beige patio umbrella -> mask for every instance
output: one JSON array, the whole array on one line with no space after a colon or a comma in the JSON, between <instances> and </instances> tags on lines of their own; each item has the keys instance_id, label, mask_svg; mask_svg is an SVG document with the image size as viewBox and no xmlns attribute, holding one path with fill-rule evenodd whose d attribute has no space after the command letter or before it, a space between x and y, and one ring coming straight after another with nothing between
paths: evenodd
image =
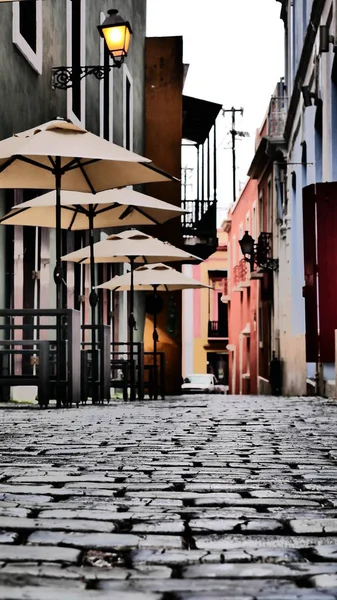
<instances>
[{"instance_id":1,"label":"beige patio umbrella","mask_svg":"<svg viewBox=\"0 0 337 600\"><path fill-rule=\"evenodd\" d=\"M95 193L109 189L145 183L167 181L171 178L155 167L150 160L127 150L95 135L67 120L57 119L17 134L0 142L0 188L55 189L56 263L54 278L57 288L56 301L57 309L61 308L62 301L61 286L63 278L61 263L62 246L61 239L61 189ZM61 337L61 321L57 319L56 337L57 341L57 372L60 373L61 357L60 341Z\"/></svg>"},{"instance_id":2,"label":"beige patio umbrella","mask_svg":"<svg viewBox=\"0 0 337 600\"><path fill-rule=\"evenodd\" d=\"M168 243L148 235L137 230L128 230L117 234L113 234L104 240L94 244L94 257L96 263L130 263L130 297L129 330L131 374L130 389L131 387L131 400L135 397L133 361L133 333L135 325L134 312L134 268L135 264L157 263L163 260L170 262L178 262L182 263L189 262L199 262L203 260ZM90 263L90 246L88 246L62 257L62 261L69 261L84 264Z\"/></svg>"},{"instance_id":3,"label":"beige patio umbrella","mask_svg":"<svg viewBox=\"0 0 337 600\"><path fill-rule=\"evenodd\" d=\"M158 290L167 292L188 289L211 288L211 286L206 285L195 279L189 277L169 266L162 263L150 264L141 266L135 269L134 274L134 290L141 291L153 291L155 304ZM106 289L117 292L128 291L131 289L131 272L119 276L115 276L110 280L98 286L97 289ZM157 329L157 313L154 309L153 320L153 344L154 366L154 397L157 398L157 343L159 340Z\"/></svg>"},{"instance_id":4,"label":"beige patio umbrella","mask_svg":"<svg viewBox=\"0 0 337 600\"><path fill-rule=\"evenodd\" d=\"M61 228L69 231L98 229L121 226L126 227L145 225L158 225L185 213L184 209L128 188L111 189L95 194L72 191L61 191ZM56 191L51 191L38 197L15 206L4 216L0 218L0 224L56 228L56 216L55 212L56 198Z\"/></svg>"}]
</instances>

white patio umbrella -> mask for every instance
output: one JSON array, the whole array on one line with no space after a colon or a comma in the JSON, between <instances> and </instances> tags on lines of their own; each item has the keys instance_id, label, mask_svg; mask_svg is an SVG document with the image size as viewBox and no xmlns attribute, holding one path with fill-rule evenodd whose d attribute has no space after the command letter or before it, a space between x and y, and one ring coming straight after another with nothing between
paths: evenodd
<instances>
[{"instance_id":1,"label":"white patio umbrella","mask_svg":"<svg viewBox=\"0 0 337 600\"><path fill-rule=\"evenodd\" d=\"M188 289L212 288L195 279L189 277L169 266L161 263L149 264L141 266L135 269L134 274L134 290L141 291L153 291L155 302L158 290L167 292ZM112 279L98 286L97 289L106 289L117 292L128 291L131 289L131 272L122 275L113 277ZM153 344L154 366L154 397L157 398L157 343L159 340L157 329L157 313L154 309L153 322Z\"/></svg>"},{"instance_id":2,"label":"white patio umbrella","mask_svg":"<svg viewBox=\"0 0 337 600\"><path fill-rule=\"evenodd\" d=\"M157 263L163 260L170 262L199 262L203 260L195 256L170 244L136 230L128 230L117 234L113 234L104 240L94 244L94 258L96 263L130 263L130 301L129 324L130 355L131 371L131 398L134 399L133 345L133 333L135 325L134 312L134 268L135 264ZM69 261L84 264L90 263L90 246L88 246L62 257L62 261Z\"/></svg>"}]
</instances>

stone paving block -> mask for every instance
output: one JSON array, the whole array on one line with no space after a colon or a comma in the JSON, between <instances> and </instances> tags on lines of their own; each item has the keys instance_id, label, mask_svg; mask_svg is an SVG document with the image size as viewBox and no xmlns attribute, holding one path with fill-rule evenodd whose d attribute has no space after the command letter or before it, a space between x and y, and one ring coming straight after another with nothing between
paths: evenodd
<instances>
[{"instance_id":1,"label":"stone paving block","mask_svg":"<svg viewBox=\"0 0 337 600\"><path fill-rule=\"evenodd\" d=\"M193 534L208 532L227 532L232 531L239 528L239 526L244 522L237 519L194 519L190 520L189 525L191 529Z\"/></svg>"},{"instance_id":2,"label":"stone paving block","mask_svg":"<svg viewBox=\"0 0 337 600\"><path fill-rule=\"evenodd\" d=\"M27 517L31 514L31 510L18 507L3 507L1 501L0 504L0 518L5 517Z\"/></svg>"},{"instance_id":3,"label":"stone paving block","mask_svg":"<svg viewBox=\"0 0 337 600\"><path fill-rule=\"evenodd\" d=\"M183 568L182 573L183 577L188 579L221 578L238 578L246 579L251 578L255 579L272 578L302 578L305 576L311 576L316 573L320 574L337 573L337 564L322 563L313 565L305 563L290 563L286 565L276 564L234 564L227 563L225 564L214 564L190 565Z\"/></svg>"},{"instance_id":4,"label":"stone paving block","mask_svg":"<svg viewBox=\"0 0 337 600\"><path fill-rule=\"evenodd\" d=\"M0 585L0 596L1 600L60 600L60 590L58 586L53 588L45 586L38 587L32 586L18 587L4 586ZM66 595L67 600L113 600L110 592L106 593L89 590L69 590ZM130 593L122 591L118 593L118 600L162 600L162 595L154 593L145 593L134 591Z\"/></svg>"},{"instance_id":5,"label":"stone paving block","mask_svg":"<svg viewBox=\"0 0 337 600\"><path fill-rule=\"evenodd\" d=\"M333 561L337 561L337 539L335 545L325 545L323 544L319 546L317 546L311 550L313 556L315 560L323 560L328 562Z\"/></svg>"},{"instance_id":6,"label":"stone paving block","mask_svg":"<svg viewBox=\"0 0 337 600\"><path fill-rule=\"evenodd\" d=\"M78 519L81 520L108 521L112 522L116 519L130 518L129 513L123 513L113 512L108 509L104 510L88 509L77 510L74 508L73 510L69 509L61 509L41 510L39 513L39 519L43 520L46 519L59 519L63 520L67 519L72 520ZM58 502L56 506L60 506ZM116 506L114 510L118 510Z\"/></svg>"},{"instance_id":7,"label":"stone paving block","mask_svg":"<svg viewBox=\"0 0 337 600\"><path fill-rule=\"evenodd\" d=\"M18 506L27 506L31 505L38 506L54 501L52 497L41 494L41 495L26 494L10 493L0 493L0 502L2 505L2 501L6 501L6 503L11 502Z\"/></svg>"},{"instance_id":8,"label":"stone paving block","mask_svg":"<svg viewBox=\"0 0 337 600\"><path fill-rule=\"evenodd\" d=\"M49 519L9 517L0 517L0 529L17 530L37 530L80 531L86 531L111 533L116 530L116 526L112 523L106 521L66 519Z\"/></svg>"},{"instance_id":9,"label":"stone paving block","mask_svg":"<svg viewBox=\"0 0 337 600\"><path fill-rule=\"evenodd\" d=\"M312 577L309 578L309 583L313 586L311 587L322 588L334 588L337 592L337 574L323 574L321 575L316 575Z\"/></svg>"},{"instance_id":10,"label":"stone paving block","mask_svg":"<svg viewBox=\"0 0 337 600\"><path fill-rule=\"evenodd\" d=\"M279 521L271 519L252 519L240 524L239 528L241 533L248 532L264 533L271 532L279 532L283 529L283 525Z\"/></svg>"},{"instance_id":11,"label":"stone paving block","mask_svg":"<svg viewBox=\"0 0 337 600\"><path fill-rule=\"evenodd\" d=\"M13 544L18 539L18 535L16 532L2 531L0 529L0 544Z\"/></svg>"},{"instance_id":12,"label":"stone paving block","mask_svg":"<svg viewBox=\"0 0 337 600\"><path fill-rule=\"evenodd\" d=\"M212 535L205 537L195 536L195 545L197 549L202 549L212 551L218 551L236 548L242 548L247 549L251 547L254 548L268 547L279 548L291 548L295 549L306 548L319 545L320 540L322 545L329 544L334 545L337 538L329 537L320 538L312 536L280 536L270 535L266 536L261 534L256 536L246 535L228 535L224 536L216 535Z\"/></svg>"},{"instance_id":13,"label":"stone paving block","mask_svg":"<svg viewBox=\"0 0 337 600\"><path fill-rule=\"evenodd\" d=\"M291 529L294 533L302 534L312 534L337 533L337 518L335 519L330 518L328 519L321 518L323 519L298 519L289 521L289 525Z\"/></svg>"},{"instance_id":14,"label":"stone paving block","mask_svg":"<svg viewBox=\"0 0 337 600\"><path fill-rule=\"evenodd\" d=\"M32 561L55 562L68 563L75 563L79 560L81 552L75 548L42 547L18 545L9 546L5 545L0 545L0 560L3 561L17 562Z\"/></svg>"},{"instance_id":15,"label":"stone paving block","mask_svg":"<svg viewBox=\"0 0 337 600\"><path fill-rule=\"evenodd\" d=\"M182 540L179 536L146 535L142 536L138 535L126 534L88 533L88 534L56 532L48 531L38 531L31 534L28 539L28 544L58 545L73 546L82 548L121 549L125 549L141 547L153 547L182 548Z\"/></svg>"},{"instance_id":16,"label":"stone paving block","mask_svg":"<svg viewBox=\"0 0 337 600\"><path fill-rule=\"evenodd\" d=\"M184 533L185 527L184 523L181 520L180 522L167 520L168 521L149 523L137 523L132 525L131 532L135 534L180 534Z\"/></svg>"}]
</instances>

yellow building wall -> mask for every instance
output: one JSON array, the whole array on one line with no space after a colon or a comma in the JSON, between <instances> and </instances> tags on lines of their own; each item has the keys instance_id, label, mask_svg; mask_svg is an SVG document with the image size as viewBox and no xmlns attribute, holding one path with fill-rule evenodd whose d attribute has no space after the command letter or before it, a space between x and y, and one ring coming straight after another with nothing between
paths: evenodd
<instances>
[{"instance_id":1,"label":"yellow building wall","mask_svg":"<svg viewBox=\"0 0 337 600\"><path fill-rule=\"evenodd\" d=\"M210 346L208 339L208 320L214 320L212 312L213 296L216 292L203 288L200 292L200 337L194 337L194 359L193 361L195 373L207 373L207 352L227 352L227 340L223 343L218 342ZM207 273L211 270L228 270L228 254L227 247L228 237L227 233L219 229L217 233L219 243L217 251L199 265L194 268L194 277L207 285L211 284ZM210 296L210 313L209 310L209 294Z\"/></svg>"}]
</instances>

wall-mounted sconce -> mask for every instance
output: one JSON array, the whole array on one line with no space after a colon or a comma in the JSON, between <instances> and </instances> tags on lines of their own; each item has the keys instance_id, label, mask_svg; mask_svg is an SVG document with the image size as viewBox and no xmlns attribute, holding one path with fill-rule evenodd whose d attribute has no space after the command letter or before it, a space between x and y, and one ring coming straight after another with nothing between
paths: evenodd
<instances>
[{"instance_id":1,"label":"wall-mounted sconce","mask_svg":"<svg viewBox=\"0 0 337 600\"><path fill-rule=\"evenodd\" d=\"M302 95L303 97L304 107L308 107L312 106L312 99L316 99L316 96L314 92L310 91L309 86L302 86L301 89Z\"/></svg>"},{"instance_id":2,"label":"wall-mounted sconce","mask_svg":"<svg viewBox=\"0 0 337 600\"><path fill-rule=\"evenodd\" d=\"M108 67L99 65L89 66L80 66L73 70L70 66L52 67L52 88L65 90L72 87L74 76L81 80L89 75L94 75L98 80L102 80L113 67L120 68L128 54L132 31L129 21L123 19L115 8L108 11L108 15L102 24L97 26L100 35L105 41L106 46L112 59L112 63Z\"/></svg>"},{"instance_id":3,"label":"wall-mounted sconce","mask_svg":"<svg viewBox=\"0 0 337 600\"><path fill-rule=\"evenodd\" d=\"M329 27L326 25L322 25L321 27L320 25L319 38L319 52L322 53L329 52L329 45L330 43L334 44L334 36L329 34ZM334 49L335 51L335 47L334 45Z\"/></svg>"}]
</instances>

